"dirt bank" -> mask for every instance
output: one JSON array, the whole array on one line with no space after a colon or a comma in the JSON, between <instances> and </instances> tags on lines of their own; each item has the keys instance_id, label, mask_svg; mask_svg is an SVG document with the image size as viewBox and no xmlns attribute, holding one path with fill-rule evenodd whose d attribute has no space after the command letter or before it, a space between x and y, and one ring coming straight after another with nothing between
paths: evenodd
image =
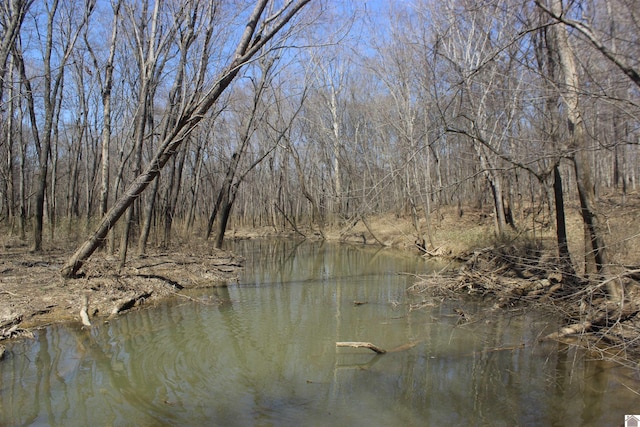
<instances>
[{"instance_id":1,"label":"dirt bank","mask_svg":"<svg viewBox=\"0 0 640 427\"><path fill-rule=\"evenodd\" d=\"M72 251L58 248L50 249L40 254L30 254L26 243L15 240L0 247L0 340L30 335L30 329L57 322L72 321L81 321L81 312L87 315L84 321L95 322L115 316L122 312L141 305L150 306L164 298L179 296L182 290L197 287L220 286L237 279L237 274L242 265L242 259L227 252L212 249L203 245L195 250L193 245L180 251L155 251L147 255L130 259L125 268L118 272L118 258L101 253L95 254L82 269L83 277L65 281L58 272Z\"/></svg>"}]
</instances>

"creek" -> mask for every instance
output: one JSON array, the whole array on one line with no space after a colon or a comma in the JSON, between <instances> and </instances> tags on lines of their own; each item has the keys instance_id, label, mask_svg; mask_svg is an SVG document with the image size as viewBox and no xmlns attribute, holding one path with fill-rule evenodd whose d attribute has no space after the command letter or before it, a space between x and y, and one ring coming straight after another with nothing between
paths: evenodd
<instances>
[{"instance_id":1,"label":"creek","mask_svg":"<svg viewBox=\"0 0 640 427\"><path fill-rule=\"evenodd\" d=\"M0 426L28 425L75 426L100 425L125 426L410 426L463 425L584 426L623 425L625 414L639 413L638 372L591 359L578 349L553 342L539 342L538 338L557 329L560 323L545 311L491 311L491 303L474 300L444 300L406 293L418 274L428 274L443 267L406 252L360 246L286 241L232 241L229 248L247 259L238 284L197 290L153 308L130 312L113 321L85 329L73 323L37 330L35 339L8 344L8 357L0 363ZM402 346L403 350L379 355L366 348L336 348L340 341L366 341L388 350ZM470 314L471 321L462 323L456 308Z\"/></svg>"}]
</instances>

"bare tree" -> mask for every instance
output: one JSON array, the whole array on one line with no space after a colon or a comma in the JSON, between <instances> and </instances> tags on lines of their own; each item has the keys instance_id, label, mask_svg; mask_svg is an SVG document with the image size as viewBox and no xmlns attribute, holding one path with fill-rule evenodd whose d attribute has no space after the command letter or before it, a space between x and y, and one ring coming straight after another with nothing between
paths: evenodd
<instances>
[{"instance_id":1,"label":"bare tree","mask_svg":"<svg viewBox=\"0 0 640 427\"><path fill-rule=\"evenodd\" d=\"M591 169L587 155L586 132L579 101L580 83L578 79L578 71L575 63L574 52L570 44L566 27L557 25L553 29L553 47L557 52L562 80L560 84L561 95L566 107L568 139L568 149L574 153L573 158L576 180L585 230L585 242L589 242L589 250L585 252L586 262L586 273L591 274L595 273L604 274L608 266L601 222L596 209L595 197ZM557 17L564 13L561 0L551 0L551 10Z\"/></svg>"},{"instance_id":2,"label":"bare tree","mask_svg":"<svg viewBox=\"0 0 640 427\"><path fill-rule=\"evenodd\" d=\"M56 126L55 119L59 112L60 100L65 69L81 30L83 26L87 24L95 5L90 0L84 3L82 12L79 16L80 21L76 23L73 18L79 15L70 5L64 10L60 11L58 0L45 4L46 14L46 38L44 43L42 79L44 112L44 122L39 133L33 98L29 102L30 113L34 133L38 132L39 136L36 140L36 149L38 153L39 163L36 181L34 223L34 234L32 246L32 251L40 251L42 247L44 212L50 154ZM23 79L27 80L21 53L17 54ZM67 26L66 30L58 34L55 30L56 25ZM67 14L58 20L58 12ZM61 53L54 57L54 51ZM60 34L61 39L53 40ZM30 98L34 95L27 93Z\"/></svg>"},{"instance_id":3,"label":"bare tree","mask_svg":"<svg viewBox=\"0 0 640 427\"><path fill-rule=\"evenodd\" d=\"M2 3L2 12L0 20L0 28L3 30L0 34L0 103L3 98L3 90L5 86L7 67L7 63L11 50L14 48L16 40L18 37L26 14L34 0L9 0Z\"/></svg>"},{"instance_id":4,"label":"bare tree","mask_svg":"<svg viewBox=\"0 0 640 427\"><path fill-rule=\"evenodd\" d=\"M315 109L314 116L313 130L319 142L323 142L327 165L332 175L331 179L332 187L332 199L326 203L331 203L327 210L333 214L344 215L344 206L345 192L343 181L342 159L347 138L344 131L346 114L346 105L345 100L349 76L347 60L341 57L329 58L323 57L313 57L312 64L313 68L312 72L316 87L314 92L318 95L318 101L310 104L309 109Z\"/></svg>"},{"instance_id":5,"label":"bare tree","mask_svg":"<svg viewBox=\"0 0 640 427\"><path fill-rule=\"evenodd\" d=\"M546 96L542 96L545 100L540 109L542 111L541 130L542 139L549 139L552 146L549 151L553 151L555 155L552 160L554 205L555 213L556 237L558 248L559 267L567 282L573 281L576 276L569 249L565 210L565 202L563 181L561 169L561 162L566 152L566 146L561 139L560 130L560 112L557 107L559 95L556 89L556 84L558 71L557 58L548 40L550 36L548 26L542 26L532 39L538 72L549 77L542 81L541 92Z\"/></svg>"},{"instance_id":6,"label":"bare tree","mask_svg":"<svg viewBox=\"0 0 640 427\"><path fill-rule=\"evenodd\" d=\"M201 93L194 93L178 116L174 127L163 140L145 170L130 185L123 196L119 198L105 216L92 236L78 248L62 268L61 273L64 277L74 277L85 260L97 249L109 231L127 209L157 176L168 160L173 157L182 143L200 122L216 101L229 86L245 64L249 61L291 21L310 0L301 0L288 3L282 8L270 16L263 16L269 0L259 0L248 19L243 33L240 38L230 63L219 72L216 81Z\"/></svg>"},{"instance_id":7,"label":"bare tree","mask_svg":"<svg viewBox=\"0 0 640 427\"><path fill-rule=\"evenodd\" d=\"M183 96L186 91L188 75L186 69L191 47L196 40L196 24L200 17L198 2L187 2L179 13L174 14L175 26L178 30L179 36L178 44L179 58L173 84L169 92L168 101L168 106L164 112L163 127L161 138L165 138L167 134L175 124L176 117L183 105ZM180 179L186 148L183 148L177 157L173 157L169 171L164 217L165 229L164 244L169 245L171 229L175 207L180 189ZM159 178L155 181L151 192L147 198L147 204L144 214L144 222L138 242L138 254L145 253L151 223L159 186ZM208 15L209 23L215 18L215 12ZM205 38L210 39L211 24ZM178 166L177 181L176 183L176 162Z\"/></svg>"},{"instance_id":8,"label":"bare tree","mask_svg":"<svg viewBox=\"0 0 640 427\"><path fill-rule=\"evenodd\" d=\"M101 160L100 175L101 179L100 190L100 216L104 216L108 208L110 179L110 152L112 133L112 102L114 61L117 47L118 31L120 24L120 13L122 0L118 0L114 3L112 3L113 15L110 41L109 44L109 53L106 61L102 64L91 45L87 30L84 34L84 41L92 60L96 76L99 81L101 94L102 106L101 149ZM105 70L103 78L101 70Z\"/></svg>"},{"instance_id":9,"label":"bare tree","mask_svg":"<svg viewBox=\"0 0 640 427\"><path fill-rule=\"evenodd\" d=\"M582 35L605 57L624 73L635 85L640 87L640 73L637 66L635 66L628 61L625 54L618 51L616 44L617 37L611 37L609 46L603 41L603 37L597 33L595 29L586 22L570 18L566 11L562 8L562 4L557 4L553 3L549 7L539 0L535 0L537 5L554 19L576 30ZM638 17L637 3L627 0L616 2L616 6L620 13L625 13L637 23ZM606 5L609 14L614 10L609 0Z\"/></svg>"},{"instance_id":10,"label":"bare tree","mask_svg":"<svg viewBox=\"0 0 640 427\"><path fill-rule=\"evenodd\" d=\"M448 105L449 115L442 115L445 125L445 131L468 138L471 143L471 148L477 155L479 170L486 179L493 204L496 235L504 235L508 221L513 226L513 219L507 216L511 209L508 205L507 190L504 185L511 163L516 161L515 156L504 156L512 136L512 131L521 111L522 78L510 72L514 67L515 57L507 49L518 35L511 32L508 19L501 15L503 3L495 3L480 9L462 0L465 13L460 15L454 7L445 11L449 16L446 26L439 30L443 34L437 40L439 54L445 58L455 76L453 86L458 93L456 102ZM503 58L497 59L498 53L505 53Z\"/></svg>"}]
</instances>

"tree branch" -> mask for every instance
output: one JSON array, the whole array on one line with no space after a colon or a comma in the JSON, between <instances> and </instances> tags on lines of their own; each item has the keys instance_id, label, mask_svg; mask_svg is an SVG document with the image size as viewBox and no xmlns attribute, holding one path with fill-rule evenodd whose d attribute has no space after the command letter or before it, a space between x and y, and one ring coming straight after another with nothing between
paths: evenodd
<instances>
[{"instance_id":1,"label":"tree branch","mask_svg":"<svg viewBox=\"0 0 640 427\"><path fill-rule=\"evenodd\" d=\"M569 19L563 14L558 15L542 4L540 0L536 0L535 2L537 6L555 20L576 30L584 36L589 42L626 75L633 81L636 86L640 87L640 73L631 66L619 58L616 52L613 52L598 39L590 27L579 21Z\"/></svg>"}]
</instances>

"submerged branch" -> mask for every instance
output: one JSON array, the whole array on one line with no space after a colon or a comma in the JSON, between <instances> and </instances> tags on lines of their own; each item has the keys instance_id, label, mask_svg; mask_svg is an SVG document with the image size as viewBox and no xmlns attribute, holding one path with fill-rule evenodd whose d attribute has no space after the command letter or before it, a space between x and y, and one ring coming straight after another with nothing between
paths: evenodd
<instances>
[{"instance_id":1,"label":"submerged branch","mask_svg":"<svg viewBox=\"0 0 640 427\"><path fill-rule=\"evenodd\" d=\"M336 342L336 347L344 347L363 348L367 348L379 354L383 354L387 352L387 351L371 343L367 342Z\"/></svg>"}]
</instances>

